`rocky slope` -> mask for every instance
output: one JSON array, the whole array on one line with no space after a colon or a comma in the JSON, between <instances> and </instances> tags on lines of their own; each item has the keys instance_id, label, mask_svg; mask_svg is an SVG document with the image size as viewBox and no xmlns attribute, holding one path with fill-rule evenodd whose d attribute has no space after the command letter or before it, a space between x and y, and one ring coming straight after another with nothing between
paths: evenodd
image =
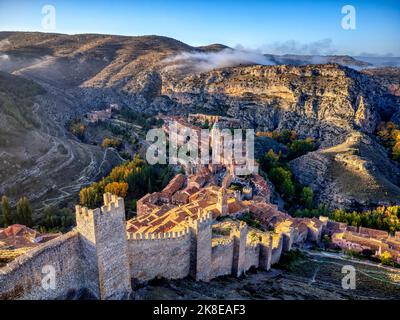
<instances>
[{"instance_id":1,"label":"rocky slope","mask_svg":"<svg viewBox=\"0 0 400 320\"><path fill-rule=\"evenodd\" d=\"M390 205L397 202L400 197L400 170L398 165L389 159L384 149L372 138L360 132L351 132L343 143L330 147L317 150L294 160L290 163L292 170L296 177L302 184L311 186L318 196L318 201L327 205L331 208L350 208L358 209L366 207L375 207L381 205Z\"/></svg>"},{"instance_id":2,"label":"rocky slope","mask_svg":"<svg viewBox=\"0 0 400 320\"><path fill-rule=\"evenodd\" d=\"M119 156L112 150L103 151L98 147L83 144L66 131L64 126L52 116L54 104L60 104L71 107L62 95L57 95L46 92L34 83L0 71L0 194L9 196L14 204L22 196L28 196L35 208L40 208L46 205L56 204L72 198L75 202L77 193L82 186L102 176L113 166L120 161Z\"/></svg>"},{"instance_id":3,"label":"rocky slope","mask_svg":"<svg viewBox=\"0 0 400 320\"><path fill-rule=\"evenodd\" d=\"M296 130L301 136L312 136L318 141L320 149L292 164L299 179L306 181L321 174L318 162L326 163L329 168L345 162L362 162L369 163L362 175L349 174L354 185L375 185L365 191L382 190L382 201L398 201L398 166L390 161L385 150L374 141L373 133L379 121L399 118L400 98L381 78L370 72L361 72L336 64L306 65L281 65L273 66L238 63L234 66L199 72L198 64L204 63L213 54L227 50L225 46L218 44L196 48L170 38L154 36L132 37L105 35L72 35L8 32L0 32L0 70L35 81L47 91L34 101L38 104L34 109L42 128L40 132L44 135L34 149L40 151L39 144L45 149L40 155L29 149L27 135L25 141L19 143L23 149L28 177L33 172L47 172L49 182L61 167L52 164L52 156L63 149L64 155L60 156L67 169L72 164L78 167L72 171L77 175L68 185L93 179L95 170L108 156L96 147L81 144L65 131L65 122L74 117L79 117L88 111L100 108L110 103L117 103L141 112L156 114L160 112L175 114L198 112L226 114L241 119L244 126L263 131L278 129ZM346 179L339 183L334 170L327 170L323 175L326 185L315 184L315 190L320 192L320 200L333 206L371 202L376 199L365 199L363 193L340 191L337 200L333 199L336 187L347 184ZM14 178L5 176L0 193L5 191L5 185L19 186L26 172L21 169L21 173ZM48 185L35 191L35 198L46 197L51 187ZM64 191L57 181L50 181L52 188L59 190L58 198ZM330 61L354 63L345 57L330 57ZM347 147L355 152L350 161L340 157L348 153ZM21 160L9 159L8 162L20 164ZM21 190L27 190L33 186L29 184ZM341 151L328 150L337 146ZM93 173L86 175L85 168ZM360 139L353 139L359 133ZM381 164L386 164L385 171ZM44 153L50 157L43 158Z\"/></svg>"}]
</instances>

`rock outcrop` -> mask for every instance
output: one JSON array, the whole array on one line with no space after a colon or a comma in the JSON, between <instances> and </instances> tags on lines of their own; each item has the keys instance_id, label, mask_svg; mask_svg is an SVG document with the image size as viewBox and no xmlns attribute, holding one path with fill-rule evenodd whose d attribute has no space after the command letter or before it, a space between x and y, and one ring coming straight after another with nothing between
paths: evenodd
<instances>
[{"instance_id":1,"label":"rock outcrop","mask_svg":"<svg viewBox=\"0 0 400 320\"><path fill-rule=\"evenodd\" d=\"M291 167L296 178L302 183L311 187L317 195L318 201L327 205L331 208L348 208L371 207L379 205L389 205L395 203L396 199L400 199L400 171L397 165L390 160L386 152L373 138L358 132L352 132L343 143L333 147L321 149L307 154L290 162Z\"/></svg>"}]
</instances>

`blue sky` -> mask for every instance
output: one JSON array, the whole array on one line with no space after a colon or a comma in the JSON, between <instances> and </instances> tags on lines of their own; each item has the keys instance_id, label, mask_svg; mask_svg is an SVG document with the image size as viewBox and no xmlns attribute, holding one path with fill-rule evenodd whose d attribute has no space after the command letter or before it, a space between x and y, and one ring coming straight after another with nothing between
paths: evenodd
<instances>
[{"instance_id":1,"label":"blue sky","mask_svg":"<svg viewBox=\"0 0 400 320\"><path fill-rule=\"evenodd\" d=\"M265 52L280 53L298 53L347 54L356 55L363 53L400 56L400 0L356 0L340 1L328 0L324 1L254 0L239 1L235 0L208 0L196 1L162 0L132 1L50 0L0 0L0 31L47 31L42 29L41 22L43 16L41 10L44 5L51 4L56 8L56 28L53 32L74 34L79 33L98 33L128 35L139 35L154 34L172 37L194 46L216 43L221 43L231 46L241 45L247 48L260 49ZM344 30L341 26L342 13L341 8L348 3L356 8L356 30Z\"/></svg>"}]
</instances>

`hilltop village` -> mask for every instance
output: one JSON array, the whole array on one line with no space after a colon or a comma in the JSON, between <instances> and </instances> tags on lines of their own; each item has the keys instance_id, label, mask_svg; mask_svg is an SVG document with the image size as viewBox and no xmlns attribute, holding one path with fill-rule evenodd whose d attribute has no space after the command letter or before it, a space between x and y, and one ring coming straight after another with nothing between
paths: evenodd
<instances>
[{"instance_id":1,"label":"hilltop village","mask_svg":"<svg viewBox=\"0 0 400 320\"><path fill-rule=\"evenodd\" d=\"M328 236L336 247L358 251L371 250L375 255L387 251L399 262L400 258L400 233L393 236L381 231L364 228L356 228L332 221L325 217L315 218L295 218L280 210L270 201L271 190L266 180L256 171L249 175L243 176L237 174L237 167L244 164L222 162L218 165L208 164L187 164L184 168L185 173L178 173L162 191L146 195L137 202L137 216L125 221L124 199L111 194L104 194L104 206L93 210L76 205L76 227L71 231L39 245L0 268L0 299L49 299L62 297L72 290L87 289L99 299L122 298L131 291L131 280L143 282L156 278L178 279L190 276L197 281L209 281L221 275L243 275L251 268L269 269L280 260L282 253L296 247L302 247L307 243L320 244L323 237ZM189 115L189 117L163 117L163 121L174 120L181 126L200 130L196 123L208 123L214 130L237 125L236 119L204 115ZM53 288L49 289L43 285L43 271L45 266L52 266L57 277ZM11 229L0 230L0 241L18 237Z\"/></svg>"}]
</instances>

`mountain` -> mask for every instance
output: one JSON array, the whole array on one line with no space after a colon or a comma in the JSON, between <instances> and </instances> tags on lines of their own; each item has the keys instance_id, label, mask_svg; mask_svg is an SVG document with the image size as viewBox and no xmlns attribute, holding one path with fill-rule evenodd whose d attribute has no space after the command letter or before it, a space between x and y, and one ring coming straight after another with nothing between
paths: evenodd
<instances>
[{"instance_id":1,"label":"mountain","mask_svg":"<svg viewBox=\"0 0 400 320\"><path fill-rule=\"evenodd\" d=\"M276 64L298 65L319 64L335 63L344 66L355 68L363 68L367 67L372 66L372 64L349 56L343 55L329 55L325 56L319 55L290 55L288 54L284 55L280 55L266 54L265 56L269 58Z\"/></svg>"},{"instance_id":2,"label":"mountain","mask_svg":"<svg viewBox=\"0 0 400 320\"><path fill-rule=\"evenodd\" d=\"M315 137L320 149L295 160L291 165L298 179L307 183L316 179L313 187L319 199L332 207L365 205L379 203L379 192L374 199L366 198L365 194L380 190L386 195L380 200L386 203L399 202L399 179L398 165L389 159L388 152L379 145L374 133L377 124L382 120L391 120L399 123L400 98L388 85L398 78L395 71L389 80L384 77L390 73L367 70L361 72L343 65L363 67L367 65L347 56L324 57L325 61L316 61L310 56L271 56L248 55L217 44L195 48L171 38L155 36L133 37L95 34L71 35L16 32L0 32L0 69L4 78L11 77L9 81L34 81L43 91L33 91L31 109L36 124L12 144L7 153L0 152L0 160L20 166L14 174L4 171L0 184L0 193L20 195L29 192L31 197L40 201L48 198L62 201L70 196L86 183L93 180L114 163L121 161L113 151L105 151L96 146L83 143L69 133L66 126L69 120L81 117L89 111L100 109L112 103L124 106L139 114L185 114L189 112L201 112L228 115L240 119L244 126L262 131L288 129L297 131L301 137ZM278 65L266 65L260 62L273 60L277 63L289 63ZM361 191L348 185L349 179L354 186L360 185L367 186ZM336 176L338 172L349 172L342 178ZM320 175L325 183L317 184ZM15 126L5 129L11 133ZM70 178L65 182L65 171ZM32 144L36 151L28 149ZM337 170L343 167L348 171Z\"/></svg>"}]
</instances>

